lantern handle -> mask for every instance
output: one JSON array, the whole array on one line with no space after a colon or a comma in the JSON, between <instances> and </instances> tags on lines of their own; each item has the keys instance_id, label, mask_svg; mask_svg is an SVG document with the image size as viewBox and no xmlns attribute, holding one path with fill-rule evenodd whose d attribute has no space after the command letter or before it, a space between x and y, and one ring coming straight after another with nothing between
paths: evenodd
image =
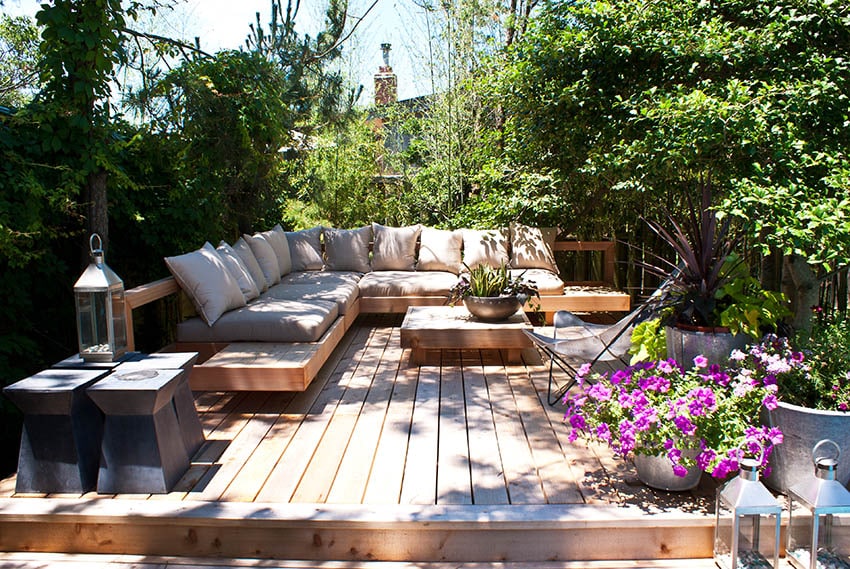
<instances>
[{"instance_id":1,"label":"lantern handle","mask_svg":"<svg viewBox=\"0 0 850 569\"><path fill-rule=\"evenodd\" d=\"M90 237L90 251L93 256L98 253L102 253L102 242L101 238L98 233L93 233ZM95 238L97 241L97 247L95 247Z\"/></svg>"},{"instance_id":2,"label":"lantern handle","mask_svg":"<svg viewBox=\"0 0 850 569\"><path fill-rule=\"evenodd\" d=\"M812 447L812 461L817 466L820 460L833 458L837 462L841 452L840 446L833 439L822 439ZM831 445L834 449L834 457L829 454L825 454L822 456L818 456L818 450L827 445Z\"/></svg>"}]
</instances>

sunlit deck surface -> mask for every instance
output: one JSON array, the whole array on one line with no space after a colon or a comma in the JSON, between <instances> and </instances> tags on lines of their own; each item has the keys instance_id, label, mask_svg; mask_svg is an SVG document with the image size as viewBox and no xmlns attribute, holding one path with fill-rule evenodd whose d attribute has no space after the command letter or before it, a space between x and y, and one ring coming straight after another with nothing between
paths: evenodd
<instances>
[{"instance_id":1,"label":"sunlit deck surface","mask_svg":"<svg viewBox=\"0 0 850 569\"><path fill-rule=\"evenodd\" d=\"M0 482L0 550L232 558L266 558L346 562L345 568L372 561L465 562L505 561L571 567L568 561L691 558L687 566L702 566L694 559L711 557L714 484L704 482L694 493L674 494L650 490L638 482L631 467L601 447L569 443L561 412L546 405L548 363L533 349L525 350L522 364L504 364L499 351L430 351L424 365L413 367L399 344L400 317L361 315L306 393L196 393L207 440L174 490L165 495L14 495L14 476Z\"/></svg>"}]
</instances>

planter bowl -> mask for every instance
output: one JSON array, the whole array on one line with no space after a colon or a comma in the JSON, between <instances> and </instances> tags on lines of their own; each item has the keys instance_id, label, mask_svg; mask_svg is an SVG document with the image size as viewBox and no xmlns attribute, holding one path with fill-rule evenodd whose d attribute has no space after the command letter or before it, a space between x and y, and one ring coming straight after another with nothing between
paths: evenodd
<instances>
[{"instance_id":1,"label":"planter bowl","mask_svg":"<svg viewBox=\"0 0 850 569\"><path fill-rule=\"evenodd\" d=\"M733 334L726 332L693 330L669 326L665 328L668 357L673 358L684 366L691 366L695 357L699 355L705 356L710 364L728 365L730 352L734 349L744 349L752 341L751 337L745 334Z\"/></svg>"},{"instance_id":2,"label":"planter bowl","mask_svg":"<svg viewBox=\"0 0 850 569\"><path fill-rule=\"evenodd\" d=\"M505 320L517 312L520 307L520 302L516 296L482 297L477 297L471 296L464 299L464 303L468 311L474 316L482 321L493 322Z\"/></svg>"},{"instance_id":3,"label":"planter bowl","mask_svg":"<svg viewBox=\"0 0 850 569\"><path fill-rule=\"evenodd\" d=\"M634 463L640 481L652 488L668 491L686 491L695 488L699 483L702 471L695 466L690 469L685 477L675 476L670 460L664 455L649 455L635 454ZM697 449L685 449L682 454L694 458L698 453Z\"/></svg>"},{"instance_id":4,"label":"planter bowl","mask_svg":"<svg viewBox=\"0 0 850 569\"><path fill-rule=\"evenodd\" d=\"M814 475L815 469L812 458L812 449L820 440L831 439L839 445L841 451L836 468L836 479L845 487L850 481L850 413L812 409L781 402L777 408L767 412L768 425L780 428L783 433L783 443L775 447L771 455L769 464L771 468L770 476L764 477L764 483L774 490L785 493L798 482Z\"/></svg>"}]
</instances>

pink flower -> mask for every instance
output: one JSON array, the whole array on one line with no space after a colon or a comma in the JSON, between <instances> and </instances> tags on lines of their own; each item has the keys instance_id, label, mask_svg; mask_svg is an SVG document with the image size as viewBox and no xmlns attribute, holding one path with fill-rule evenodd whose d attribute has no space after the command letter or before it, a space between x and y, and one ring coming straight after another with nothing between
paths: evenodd
<instances>
[{"instance_id":1,"label":"pink flower","mask_svg":"<svg viewBox=\"0 0 850 569\"><path fill-rule=\"evenodd\" d=\"M699 355L694 358L693 362L695 367L700 369L703 368L707 367L708 363L708 362L707 358L703 355Z\"/></svg>"}]
</instances>

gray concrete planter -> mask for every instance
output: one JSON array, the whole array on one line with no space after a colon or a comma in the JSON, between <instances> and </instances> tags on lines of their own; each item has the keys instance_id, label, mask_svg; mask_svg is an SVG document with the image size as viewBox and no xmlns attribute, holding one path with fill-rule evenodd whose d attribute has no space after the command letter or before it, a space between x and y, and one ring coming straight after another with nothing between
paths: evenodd
<instances>
[{"instance_id":1,"label":"gray concrete planter","mask_svg":"<svg viewBox=\"0 0 850 569\"><path fill-rule=\"evenodd\" d=\"M744 349L751 341L751 337L745 334L738 334L734 335L728 332L693 330L667 326L665 330L668 357L673 358L681 364L687 367L691 366L695 357L703 354L708 360L710 364L718 364L724 367L728 364L730 352L734 349Z\"/></svg>"},{"instance_id":2,"label":"gray concrete planter","mask_svg":"<svg viewBox=\"0 0 850 569\"><path fill-rule=\"evenodd\" d=\"M702 471L695 466L689 469L685 478L674 475L670 460L665 455L651 455L635 454L633 461L639 480L651 488L669 491L686 491L695 488L699 483ZM698 449L685 449L682 454L693 459L698 453Z\"/></svg>"},{"instance_id":3,"label":"gray concrete planter","mask_svg":"<svg viewBox=\"0 0 850 569\"><path fill-rule=\"evenodd\" d=\"M841 452L836 470L838 480L845 486L850 482L850 413L831 411L816 410L780 402L777 408L768 412L768 424L782 429L784 437L783 443L775 447L770 459L771 475L763 479L765 484L776 491L787 493L788 489L801 480L814 475L814 469L811 452L815 444L824 439L831 439L839 445Z\"/></svg>"}]
</instances>

